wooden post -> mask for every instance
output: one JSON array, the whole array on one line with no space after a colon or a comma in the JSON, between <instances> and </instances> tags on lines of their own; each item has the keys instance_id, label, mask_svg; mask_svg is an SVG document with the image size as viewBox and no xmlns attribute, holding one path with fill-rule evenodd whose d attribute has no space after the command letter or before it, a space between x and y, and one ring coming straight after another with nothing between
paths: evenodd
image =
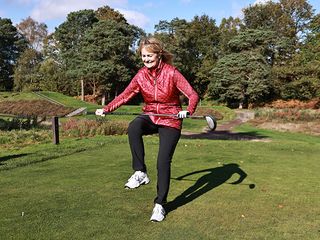
<instances>
[{"instance_id":1,"label":"wooden post","mask_svg":"<svg viewBox=\"0 0 320 240\"><path fill-rule=\"evenodd\" d=\"M84 81L85 80L81 79L81 100L84 101L85 100L84 93Z\"/></svg>"},{"instance_id":2,"label":"wooden post","mask_svg":"<svg viewBox=\"0 0 320 240\"><path fill-rule=\"evenodd\" d=\"M52 118L52 122L53 138L53 143L55 144L59 144L59 125L58 116L57 118L56 116Z\"/></svg>"}]
</instances>

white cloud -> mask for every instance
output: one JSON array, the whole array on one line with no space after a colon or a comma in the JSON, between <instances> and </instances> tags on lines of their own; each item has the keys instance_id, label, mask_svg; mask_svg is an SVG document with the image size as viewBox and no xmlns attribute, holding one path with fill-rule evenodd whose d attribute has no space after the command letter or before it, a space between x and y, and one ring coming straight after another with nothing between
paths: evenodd
<instances>
[{"instance_id":1,"label":"white cloud","mask_svg":"<svg viewBox=\"0 0 320 240\"><path fill-rule=\"evenodd\" d=\"M128 22L129 23L135 25L139 27L144 28L149 24L150 20L150 19L143 14L139 12L135 11L120 9L115 9L118 11L123 14L126 19Z\"/></svg>"},{"instance_id":2,"label":"white cloud","mask_svg":"<svg viewBox=\"0 0 320 240\"><path fill-rule=\"evenodd\" d=\"M259 4L263 4L267 2L269 0L257 0L252 4L254 5Z\"/></svg>"},{"instance_id":3,"label":"white cloud","mask_svg":"<svg viewBox=\"0 0 320 240\"><path fill-rule=\"evenodd\" d=\"M253 5L258 4L266 4L266 3L271 1L275 2L277 1L271 0L256 0Z\"/></svg>"},{"instance_id":4,"label":"white cloud","mask_svg":"<svg viewBox=\"0 0 320 240\"><path fill-rule=\"evenodd\" d=\"M123 14L129 23L144 28L149 22L149 20L143 13L126 9L128 6L128 1L126 0L71 0L66 1L64 0L34 0L34 7L31 14L32 18L39 22L45 22L49 20L65 19L70 12L72 12L87 9L91 9L95 10L99 8L107 5ZM30 0L18 0L21 1L32 1Z\"/></svg>"},{"instance_id":5,"label":"white cloud","mask_svg":"<svg viewBox=\"0 0 320 240\"><path fill-rule=\"evenodd\" d=\"M126 6L128 1L126 0L81 0L83 1L75 0L67 0L69 1L61 0L34 0L34 7L31 14L32 18L40 22L47 21L45 20L60 19L64 18L71 12L86 9L91 9L95 10L100 7L107 5L113 8L117 6L122 7Z\"/></svg>"}]
</instances>

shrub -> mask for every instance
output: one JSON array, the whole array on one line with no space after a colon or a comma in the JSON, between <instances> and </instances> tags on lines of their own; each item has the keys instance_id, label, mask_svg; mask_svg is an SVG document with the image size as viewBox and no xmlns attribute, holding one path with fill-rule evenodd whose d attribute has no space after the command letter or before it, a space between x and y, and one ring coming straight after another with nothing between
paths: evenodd
<instances>
[{"instance_id":1,"label":"shrub","mask_svg":"<svg viewBox=\"0 0 320 240\"><path fill-rule=\"evenodd\" d=\"M320 98L316 98L308 101L292 100L284 101L286 100L277 100L271 103L266 105L266 107L274 108L279 109L291 108L304 109L319 109L320 107Z\"/></svg>"},{"instance_id":2,"label":"shrub","mask_svg":"<svg viewBox=\"0 0 320 240\"><path fill-rule=\"evenodd\" d=\"M276 120L294 122L300 122L298 121L305 122L318 121L320 118L320 110L304 109L290 108L284 109L280 109L264 108L256 111L255 116L257 118L263 118L266 120Z\"/></svg>"},{"instance_id":3,"label":"shrub","mask_svg":"<svg viewBox=\"0 0 320 240\"><path fill-rule=\"evenodd\" d=\"M37 122L37 118L35 117L31 117L23 118L13 117L15 118L1 119L0 120L0 130L9 130L7 131L15 130L20 130L25 129L23 130L28 130L32 128L39 127Z\"/></svg>"},{"instance_id":4,"label":"shrub","mask_svg":"<svg viewBox=\"0 0 320 240\"><path fill-rule=\"evenodd\" d=\"M32 144L41 143L46 142L51 140L51 131L46 130L32 129L30 130L22 130L2 131L0 129L0 144L4 147L10 147L14 146L15 147L20 146L24 146Z\"/></svg>"},{"instance_id":5,"label":"shrub","mask_svg":"<svg viewBox=\"0 0 320 240\"><path fill-rule=\"evenodd\" d=\"M62 123L62 134L67 136L76 137L88 137L98 135L117 135L126 134L127 132L128 123L125 121L98 120L80 119L72 118L65 121L67 122Z\"/></svg>"}]
</instances>

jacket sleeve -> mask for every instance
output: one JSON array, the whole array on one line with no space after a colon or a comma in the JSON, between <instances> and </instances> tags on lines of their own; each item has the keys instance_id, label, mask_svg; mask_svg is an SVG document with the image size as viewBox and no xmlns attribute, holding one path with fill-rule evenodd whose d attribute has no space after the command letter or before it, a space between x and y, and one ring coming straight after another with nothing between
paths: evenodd
<instances>
[{"instance_id":1,"label":"jacket sleeve","mask_svg":"<svg viewBox=\"0 0 320 240\"><path fill-rule=\"evenodd\" d=\"M185 78L180 72L176 69L174 73L174 77L176 84L176 85L180 92L186 96L189 100L189 103L187 109L191 115L195 112L199 99L199 97L197 93Z\"/></svg>"},{"instance_id":2,"label":"jacket sleeve","mask_svg":"<svg viewBox=\"0 0 320 240\"><path fill-rule=\"evenodd\" d=\"M137 80L137 74L131 81L124 91L108 104L103 108L105 112L111 112L115 110L121 106L122 105L126 103L136 95L140 92L140 88L138 83Z\"/></svg>"}]
</instances>

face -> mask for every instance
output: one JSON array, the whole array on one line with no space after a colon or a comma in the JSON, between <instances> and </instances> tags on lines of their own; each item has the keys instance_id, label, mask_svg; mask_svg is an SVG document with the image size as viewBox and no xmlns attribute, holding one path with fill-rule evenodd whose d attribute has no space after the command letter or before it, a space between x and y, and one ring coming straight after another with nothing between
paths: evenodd
<instances>
[{"instance_id":1,"label":"face","mask_svg":"<svg viewBox=\"0 0 320 240\"><path fill-rule=\"evenodd\" d=\"M155 53L151 52L149 52L144 46L141 50L141 54L142 60L144 64L147 68L152 68L158 66L158 64L160 60L159 55Z\"/></svg>"}]
</instances>

